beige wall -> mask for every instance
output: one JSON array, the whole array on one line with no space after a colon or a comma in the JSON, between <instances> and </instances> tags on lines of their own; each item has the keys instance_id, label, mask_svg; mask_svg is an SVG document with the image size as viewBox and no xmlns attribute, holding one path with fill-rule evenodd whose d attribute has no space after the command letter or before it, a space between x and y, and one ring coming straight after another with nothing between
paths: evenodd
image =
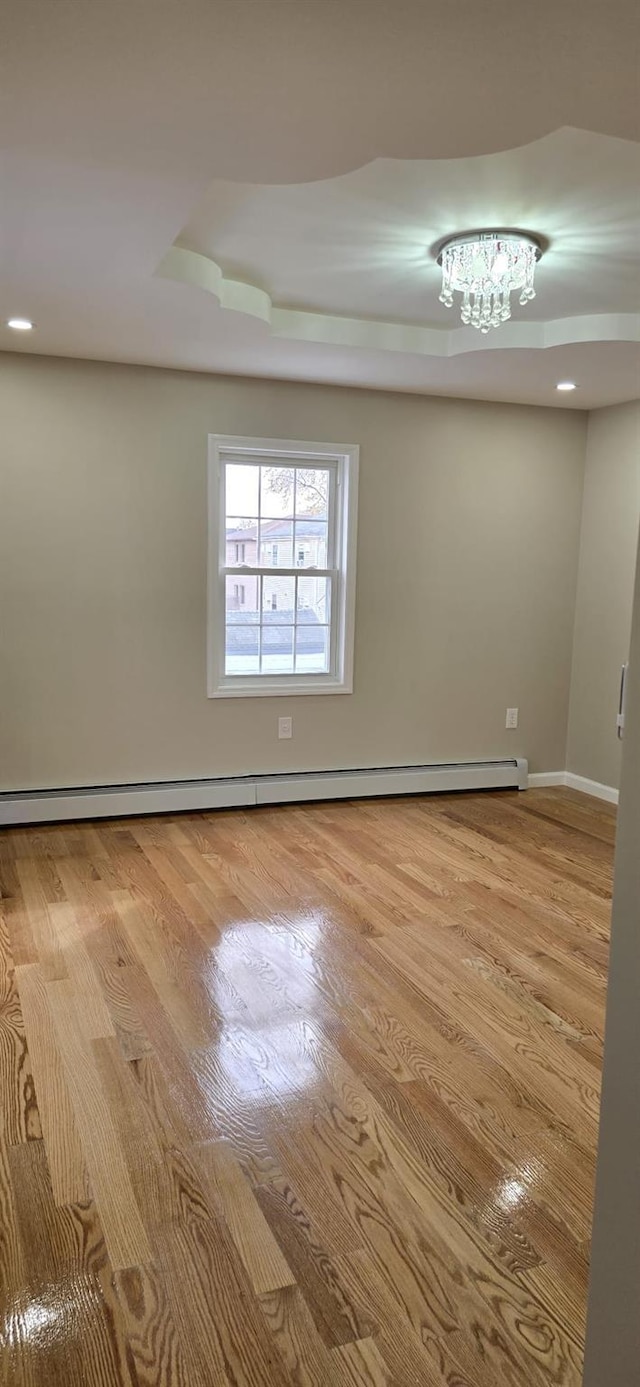
<instances>
[{"instance_id":1,"label":"beige wall","mask_svg":"<svg viewBox=\"0 0 640 1387\"><path fill-rule=\"evenodd\" d=\"M628 658L634 577L640 512L640 401L596 411L589 415L574 643L567 762L569 771L608 786L619 786L621 747L616 734L616 717L621 663Z\"/></svg>"},{"instance_id":2,"label":"beige wall","mask_svg":"<svg viewBox=\"0 0 640 1387\"><path fill-rule=\"evenodd\" d=\"M417 763L438 760L526 754L534 771L564 766L586 419L582 413L231 378L6 354L0 357L0 585L2 657L2 788L82 785L300 768ZM349 696L208 701L205 695L206 451L209 431L359 443L361 447L355 693ZM294 713L294 740L278 743L275 719L285 711ZM520 707L520 728L509 734L504 727L506 705Z\"/></svg>"}]
</instances>

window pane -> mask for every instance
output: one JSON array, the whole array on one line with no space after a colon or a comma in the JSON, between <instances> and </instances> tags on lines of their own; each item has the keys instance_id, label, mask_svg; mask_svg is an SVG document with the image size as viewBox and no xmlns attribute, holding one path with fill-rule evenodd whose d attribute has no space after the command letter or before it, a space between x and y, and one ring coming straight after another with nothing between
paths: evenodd
<instances>
[{"instance_id":1,"label":"window pane","mask_svg":"<svg viewBox=\"0 0 640 1387\"><path fill-rule=\"evenodd\" d=\"M225 567L231 567L245 564L252 567L257 566L257 521L244 517L228 517L226 521L226 548Z\"/></svg>"},{"instance_id":2,"label":"window pane","mask_svg":"<svg viewBox=\"0 0 640 1387\"><path fill-rule=\"evenodd\" d=\"M259 476L260 470L259 466L231 464L227 463L225 469L226 516L246 514L251 517L257 517L259 512L258 508Z\"/></svg>"},{"instance_id":3,"label":"window pane","mask_svg":"<svg viewBox=\"0 0 640 1387\"><path fill-rule=\"evenodd\" d=\"M286 520L272 520L261 521L260 528L260 555L257 567L293 567L292 557L293 551L293 522Z\"/></svg>"},{"instance_id":4,"label":"window pane","mask_svg":"<svg viewBox=\"0 0 640 1387\"><path fill-rule=\"evenodd\" d=\"M293 647L294 629L291 625L287 627L273 625L269 622L262 627L262 649L261 670L262 674L273 673L293 673Z\"/></svg>"},{"instance_id":5,"label":"window pane","mask_svg":"<svg viewBox=\"0 0 640 1387\"><path fill-rule=\"evenodd\" d=\"M279 577L274 573L264 574L262 588L262 603L263 621L268 621L283 625L293 623L295 619L294 615L295 603L295 579L287 577Z\"/></svg>"},{"instance_id":6,"label":"window pane","mask_svg":"<svg viewBox=\"0 0 640 1387\"><path fill-rule=\"evenodd\" d=\"M224 536L214 510L209 553L217 555L225 586L223 633L208 624L208 662L211 694L263 692L265 684L304 692L316 677L320 686L335 669L338 681L343 669L350 675L351 651L346 651L341 620L334 630L333 620L344 583L350 600L352 554L346 552L355 493L357 462L349 450L337 456L310 443L291 453L292 446L263 439L216 440L221 452L220 497L223 503ZM210 575L219 590L220 572ZM221 635L224 642L224 657L220 651Z\"/></svg>"},{"instance_id":7,"label":"window pane","mask_svg":"<svg viewBox=\"0 0 640 1387\"><path fill-rule=\"evenodd\" d=\"M297 582L297 601L296 624L328 624L330 617L330 604L331 580L326 578L306 577L298 577Z\"/></svg>"},{"instance_id":8,"label":"window pane","mask_svg":"<svg viewBox=\"0 0 640 1387\"><path fill-rule=\"evenodd\" d=\"M329 483L330 475L329 471L318 468L298 468L297 473L295 513L297 517L306 516L313 516L326 519L328 515Z\"/></svg>"},{"instance_id":9,"label":"window pane","mask_svg":"<svg viewBox=\"0 0 640 1387\"><path fill-rule=\"evenodd\" d=\"M327 521L311 518L299 518L295 520L294 543L294 562L292 566L301 568L308 567L327 567L328 529Z\"/></svg>"},{"instance_id":10,"label":"window pane","mask_svg":"<svg viewBox=\"0 0 640 1387\"><path fill-rule=\"evenodd\" d=\"M256 624L250 624L244 621L236 620L233 613L228 613L225 634L225 674L230 675L254 675L260 673L260 627Z\"/></svg>"},{"instance_id":11,"label":"window pane","mask_svg":"<svg viewBox=\"0 0 640 1387\"><path fill-rule=\"evenodd\" d=\"M330 661L330 650L329 627L316 625L302 625L297 628L295 669L295 673L325 673L329 671Z\"/></svg>"},{"instance_id":12,"label":"window pane","mask_svg":"<svg viewBox=\"0 0 640 1387\"><path fill-rule=\"evenodd\" d=\"M259 578L248 576L239 577L237 581L234 577L227 576L225 583L225 602L227 623L257 625L259 621Z\"/></svg>"},{"instance_id":13,"label":"window pane","mask_svg":"<svg viewBox=\"0 0 640 1387\"><path fill-rule=\"evenodd\" d=\"M273 467L264 465L261 469L261 503L260 510L261 516L268 518L287 517L292 517L294 512L294 501L295 469L284 466Z\"/></svg>"}]
</instances>

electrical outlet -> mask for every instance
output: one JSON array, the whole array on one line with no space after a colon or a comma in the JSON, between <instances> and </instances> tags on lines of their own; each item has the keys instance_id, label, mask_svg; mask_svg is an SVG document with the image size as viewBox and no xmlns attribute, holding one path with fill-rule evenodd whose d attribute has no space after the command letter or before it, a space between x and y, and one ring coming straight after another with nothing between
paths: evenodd
<instances>
[{"instance_id":1,"label":"electrical outlet","mask_svg":"<svg viewBox=\"0 0 640 1387\"><path fill-rule=\"evenodd\" d=\"M506 718L505 727L508 729L516 729L518 726L518 708L507 708L506 713Z\"/></svg>"},{"instance_id":2,"label":"electrical outlet","mask_svg":"<svg viewBox=\"0 0 640 1387\"><path fill-rule=\"evenodd\" d=\"M292 717L288 716L286 717L279 717L278 722L278 735L279 739L291 739L293 735L293 722Z\"/></svg>"}]
</instances>

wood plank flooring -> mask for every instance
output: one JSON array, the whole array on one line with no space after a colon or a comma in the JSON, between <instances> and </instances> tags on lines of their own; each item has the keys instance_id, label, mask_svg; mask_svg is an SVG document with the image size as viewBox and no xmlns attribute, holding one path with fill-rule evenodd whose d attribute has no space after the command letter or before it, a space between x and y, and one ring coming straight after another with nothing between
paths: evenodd
<instances>
[{"instance_id":1,"label":"wood plank flooring","mask_svg":"<svg viewBox=\"0 0 640 1387\"><path fill-rule=\"evenodd\" d=\"M610 808L564 789L273 808L24 829L0 833L0 1387L550 1387L578 1387L581 1375L607 960L614 816Z\"/></svg>"}]
</instances>

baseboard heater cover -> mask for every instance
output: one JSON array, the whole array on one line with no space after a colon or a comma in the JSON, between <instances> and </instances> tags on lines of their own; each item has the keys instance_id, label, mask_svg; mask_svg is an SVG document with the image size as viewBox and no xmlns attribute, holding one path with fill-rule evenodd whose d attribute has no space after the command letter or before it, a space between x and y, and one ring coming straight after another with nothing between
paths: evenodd
<instances>
[{"instance_id":1,"label":"baseboard heater cover","mask_svg":"<svg viewBox=\"0 0 640 1387\"><path fill-rule=\"evenodd\" d=\"M419 794L465 790L507 788L526 789L528 784L528 761L522 758L514 759L384 768L310 772L173 782L8 792L0 793L0 826L7 826L34 823L127 816L332 799Z\"/></svg>"}]
</instances>

